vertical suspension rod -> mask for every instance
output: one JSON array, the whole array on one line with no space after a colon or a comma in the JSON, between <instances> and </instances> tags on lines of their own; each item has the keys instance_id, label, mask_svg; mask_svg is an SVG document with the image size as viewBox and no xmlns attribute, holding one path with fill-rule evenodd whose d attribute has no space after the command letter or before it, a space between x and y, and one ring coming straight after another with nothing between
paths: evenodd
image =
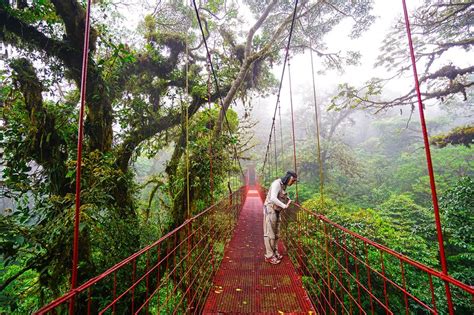
<instances>
[{"instance_id":1,"label":"vertical suspension rod","mask_svg":"<svg viewBox=\"0 0 474 315\"><path fill-rule=\"evenodd\" d=\"M192 0L192 2L198 22L198 23L200 29L207 55L213 77L215 83L217 95L218 95L221 105L223 105L223 102L220 89L215 70L213 65L212 60L207 41L202 24L197 5L195 0ZM241 165L236 146L235 144L232 144L233 149L235 157L237 160L240 171L242 176L245 176L244 172ZM224 118L231 138L233 138L233 134L226 114L225 113Z\"/></svg>"},{"instance_id":2,"label":"vertical suspension rod","mask_svg":"<svg viewBox=\"0 0 474 315\"><path fill-rule=\"evenodd\" d=\"M211 204L215 203L214 202L214 186L213 165L213 156L212 137L212 133L210 134L209 145L210 169L210 186ZM210 66L208 62L207 66L208 76L207 86L208 92L208 98L209 116L212 121L212 116L211 95L211 77Z\"/></svg>"},{"instance_id":3,"label":"vertical suspension rod","mask_svg":"<svg viewBox=\"0 0 474 315\"><path fill-rule=\"evenodd\" d=\"M298 173L297 172L297 166L296 147L296 139L295 130L294 115L293 104L292 87L291 74L290 65L290 61L288 58L288 74L289 82L290 102L291 115L292 131L293 152L294 172ZM296 202L298 202L298 181L296 181Z\"/></svg>"},{"instance_id":4,"label":"vertical suspension rod","mask_svg":"<svg viewBox=\"0 0 474 315\"><path fill-rule=\"evenodd\" d=\"M430 182L430 186L436 224L437 234L440 256L440 260L443 274L448 276L448 271L444 247L441 222L440 218L438 200L436 188L429 141L421 96L420 88L413 45L409 19L407 10L406 1L402 0L405 23L410 53L417 96L420 120L423 135L426 159ZM445 288L448 305L449 313L454 315L454 309L449 284L446 280L445 282Z\"/></svg>"},{"instance_id":5,"label":"vertical suspension rod","mask_svg":"<svg viewBox=\"0 0 474 315\"><path fill-rule=\"evenodd\" d=\"M185 153L186 173L186 218L188 221L191 217L190 196L190 166L189 143L189 107L187 103L187 97L189 93L189 64L188 53L189 55L188 38L186 34L185 43L185 90L186 96L184 105L185 115L185 122L186 144L185 148L186 154ZM187 251L188 255L186 260L188 269L191 264L191 260L192 242L191 238L192 232L192 225L191 223L187 225ZM186 299L187 297L188 308L191 307L190 302L190 295L189 290L187 290ZM189 286L191 282L191 276L186 277L187 286Z\"/></svg>"},{"instance_id":6,"label":"vertical suspension rod","mask_svg":"<svg viewBox=\"0 0 474 315\"><path fill-rule=\"evenodd\" d=\"M189 107L185 105L185 122L186 144L186 152L185 156L186 160L186 191L187 219L191 218L190 207L190 190L189 186L190 182L190 176L189 147ZM185 77L185 81L186 97L189 92L189 83L188 72L189 68L188 57L188 44L186 39L186 50L185 73L186 71Z\"/></svg>"},{"instance_id":7,"label":"vertical suspension rod","mask_svg":"<svg viewBox=\"0 0 474 315\"><path fill-rule=\"evenodd\" d=\"M320 129L319 120L320 120L316 93L316 89L314 69L313 53L312 48L312 44L310 40L310 55L312 74L313 96L314 100L315 116L316 133L317 139L317 149L319 169L320 185L320 189L321 201L323 207L324 205L324 181L323 168L321 156L320 135Z\"/></svg>"},{"instance_id":8,"label":"vertical suspension rod","mask_svg":"<svg viewBox=\"0 0 474 315\"><path fill-rule=\"evenodd\" d=\"M84 119L85 107L88 66L89 46L90 24L90 12L91 0L88 0L87 3L85 20L84 37L83 54L81 78L81 91L80 108L78 126L77 157L76 160L76 174L75 205L74 226L73 251L73 259L71 281L71 291L77 287L77 279L79 255L79 227L80 223L81 187L81 173L83 137L84 131ZM69 314L74 314L75 295L73 296L69 305Z\"/></svg>"},{"instance_id":9,"label":"vertical suspension rod","mask_svg":"<svg viewBox=\"0 0 474 315\"><path fill-rule=\"evenodd\" d=\"M282 119L281 114L281 105L279 101L278 103L279 123L280 127L280 137L281 153L280 151L281 157L281 161L282 169L284 172L284 167L283 162L284 158L283 139Z\"/></svg>"},{"instance_id":10,"label":"vertical suspension rod","mask_svg":"<svg viewBox=\"0 0 474 315\"><path fill-rule=\"evenodd\" d=\"M286 65L288 58L289 50L291 42L296 14L298 2L298 0L296 0L293 12L291 25L287 44L286 49L286 51L284 59L282 72L280 80L279 88L277 96L277 99L274 112L273 117L272 125L270 129L270 133L267 148L265 155L263 167L263 172L264 172L268 157L269 151L269 145L271 142L272 135L272 131L274 127L276 114L280 100L282 85L286 67Z\"/></svg>"},{"instance_id":11,"label":"vertical suspension rod","mask_svg":"<svg viewBox=\"0 0 474 315\"><path fill-rule=\"evenodd\" d=\"M274 143L274 147L275 161L275 177L278 177L278 164L277 147L277 139L276 130L276 126L277 125L273 124Z\"/></svg>"}]
</instances>

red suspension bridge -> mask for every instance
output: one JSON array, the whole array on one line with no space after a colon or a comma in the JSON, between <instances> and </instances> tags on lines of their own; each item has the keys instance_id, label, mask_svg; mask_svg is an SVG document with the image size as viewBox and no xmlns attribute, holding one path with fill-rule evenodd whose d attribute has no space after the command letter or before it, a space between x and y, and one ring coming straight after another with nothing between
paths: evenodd
<instances>
[{"instance_id":1,"label":"red suspension bridge","mask_svg":"<svg viewBox=\"0 0 474 315\"><path fill-rule=\"evenodd\" d=\"M284 244L280 241L280 249L285 255L282 263L276 266L265 263L263 259L262 202L266 191L260 186L246 186L190 219L155 242L41 309L37 314L54 314L66 312L73 303L75 312L79 314L136 314L229 313L366 314L376 314L449 313L447 298L443 292L445 283L450 287L453 296L465 303L472 303L474 289L439 271L424 265L351 231L312 211L294 203L282 216ZM426 278L425 287L414 287L411 279Z\"/></svg>"},{"instance_id":2,"label":"red suspension bridge","mask_svg":"<svg viewBox=\"0 0 474 315\"><path fill-rule=\"evenodd\" d=\"M474 288L449 276L446 263L428 140L421 101L419 96L419 109L423 132L437 227L442 271L436 270L351 231L321 215L294 202L282 215L283 242L278 245L285 257L280 265L265 264L263 258L262 201L265 197L265 189L256 182L254 170L248 170L241 188L185 222L156 241L99 275L77 286L78 238L80 195L80 162L77 169L76 212L72 289L61 297L40 309L37 314L75 313L80 314L112 314L255 313L329 314L422 314L455 313L460 305L473 309ZM85 52L81 89L81 110L79 124L78 161L81 161L82 131L87 71L87 54ZM420 96L418 78L405 2L402 0L417 93ZM275 118L279 101L279 93L269 140L276 139ZM89 19L89 1L84 48L88 52ZM287 61L295 15L292 22L284 66ZM422 286L414 282L414 278L426 280ZM294 169L296 170L296 150L294 146ZM212 69L211 55L207 52L209 64ZM207 50L206 37L202 35Z\"/></svg>"}]
</instances>

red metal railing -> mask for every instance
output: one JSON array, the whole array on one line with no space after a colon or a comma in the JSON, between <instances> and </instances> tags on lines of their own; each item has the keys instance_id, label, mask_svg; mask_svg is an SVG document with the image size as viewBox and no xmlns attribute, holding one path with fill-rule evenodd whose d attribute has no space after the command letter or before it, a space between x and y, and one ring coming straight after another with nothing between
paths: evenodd
<instances>
[{"instance_id":1,"label":"red metal railing","mask_svg":"<svg viewBox=\"0 0 474 315\"><path fill-rule=\"evenodd\" d=\"M59 314L66 313L71 303L76 314L146 314L150 313L171 314L187 312L200 313L211 286L213 277L222 259L225 244L230 240L245 197L245 187L237 191L182 224L153 243L101 274L40 309L36 314Z\"/></svg>"},{"instance_id":2,"label":"red metal railing","mask_svg":"<svg viewBox=\"0 0 474 315\"><path fill-rule=\"evenodd\" d=\"M368 239L333 222L324 216L304 208L297 204L294 204L282 212L282 232L288 253L295 265L302 275L303 283L319 314L347 313L352 314L445 314L449 313L448 300L444 287L447 282L450 287L456 314L474 314L474 288L438 271ZM265 191L260 188L260 197L265 198Z\"/></svg>"}]
</instances>

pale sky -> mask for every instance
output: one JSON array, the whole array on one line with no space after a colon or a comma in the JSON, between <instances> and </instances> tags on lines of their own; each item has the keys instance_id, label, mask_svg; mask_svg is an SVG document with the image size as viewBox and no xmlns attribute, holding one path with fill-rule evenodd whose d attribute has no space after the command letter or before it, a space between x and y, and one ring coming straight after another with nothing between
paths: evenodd
<instances>
[{"instance_id":1,"label":"pale sky","mask_svg":"<svg viewBox=\"0 0 474 315\"><path fill-rule=\"evenodd\" d=\"M402 1L375 0L373 13L377 18L370 29L359 38L352 40L348 36L351 29L351 21L347 19L341 23L325 37L329 52L334 52L352 50L358 50L362 55L359 66L345 66L345 72L341 74L334 70L328 71L321 75L316 73L323 68L315 57L316 89L319 103L322 95L327 95L335 91L338 84L347 82L357 87L373 77L387 78L392 76L383 67L373 68L384 38L398 18L403 16ZM297 108L302 105L302 92L312 95L312 82L310 58L309 52L305 54L294 56L291 61L291 69L294 107ZM259 128L269 129L274 111L276 100L276 95L263 99L255 100L259 104L254 107L255 117L259 117L260 121ZM385 90L396 97L406 94L414 85L414 79L411 71L406 71L406 77L392 81L385 86ZM437 62L447 62L456 60L456 65L465 66L472 64L473 55L464 51L454 49ZM281 95L281 108L282 114L289 113L290 109L288 74L286 73L284 79ZM407 5L409 14L420 4L422 0L408 0ZM276 78L280 79L282 67L276 67L272 70ZM427 120L431 113L426 113ZM406 48L408 52L408 42Z\"/></svg>"},{"instance_id":2,"label":"pale sky","mask_svg":"<svg viewBox=\"0 0 474 315\"><path fill-rule=\"evenodd\" d=\"M321 75L316 74L318 70L322 70L322 66L314 53L314 58L316 77L316 89L321 93L328 93L334 90L339 83L347 82L356 86L362 84L374 76L385 77L390 75L382 68L373 68L383 40L398 17L403 13L401 1L396 1L376 0L372 14L376 16L376 20L367 32L363 33L361 37L353 40L349 38L352 23L348 18L337 26L326 37L326 43L328 48L328 52L334 52L352 50L360 51L361 55L360 66L345 66L345 73L340 73L334 70L328 71ZM312 82L310 62L310 57L309 52L302 55L298 55L293 58L291 64L292 83L294 95L299 93L302 89L312 89ZM413 84L413 78L407 84L401 81L392 83L390 87L397 89L402 89ZM282 89L282 98L289 98L288 83L288 75L286 74L284 83ZM420 1L408 1L408 10L413 9L415 3ZM274 69L275 75L280 79L281 72L281 68L279 67Z\"/></svg>"},{"instance_id":3,"label":"pale sky","mask_svg":"<svg viewBox=\"0 0 474 315\"><path fill-rule=\"evenodd\" d=\"M347 19L341 23L330 33L326 37L326 42L329 52L356 50L360 51L362 55L360 66L345 66L345 72L341 74L336 71L327 71L322 75L317 75L316 79L317 93L321 95L332 92L339 83L347 82L357 86L374 76L385 77L389 76L382 67L374 70L373 66L379 53L379 49L385 36L396 19L402 15L402 1L375 0L373 14L378 17L371 28L358 39L352 40L348 37L351 26L351 20ZM117 7L122 17L115 16L116 21L123 21L123 35L132 38L138 24L146 13L151 12L154 8L155 2L148 0L131 0L126 2L119 2ZM291 69L293 80L293 86L295 106L301 103L298 98L299 91L311 89L312 83L309 52L305 54L294 56L291 63ZM272 115L276 97L274 96L266 99L258 100L259 107L255 106L256 111L261 113L268 111L270 121ZM391 90L403 93L413 85L413 77L407 77L406 79L393 82L386 87ZM281 96L282 104L289 103L288 84L288 77L286 73ZM407 0L408 10L412 11L422 0ZM278 80L281 75L281 67L275 67L272 71ZM455 56L459 64L459 57L464 56L466 63L470 63L467 54L456 54ZM315 58L316 71L321 69L320 60ZM239 13L249 17L249 12L242 8ZM251 23L247 23L241 27L244 32L249 28ZM282 106L282 112L290 109ZM108 19L114 19L110 15ZM454 58L453 55L446 58ZM1 62L0 68L3 68Z\"/></svg>"}]
</instances>

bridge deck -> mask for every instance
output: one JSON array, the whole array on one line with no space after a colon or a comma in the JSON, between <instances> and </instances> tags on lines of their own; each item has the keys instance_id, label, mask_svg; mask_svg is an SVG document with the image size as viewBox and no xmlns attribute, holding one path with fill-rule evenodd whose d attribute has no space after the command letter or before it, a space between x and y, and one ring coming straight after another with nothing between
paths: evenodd
<instances>
[{"instance_id":1,"label":"bridge deck","mask_svg":"<svg viewBox=\"0 0 474 315\"><path fill-rule=\"evenodd\" d=\"M242 313L254 313L281 314L285 313L298 314L315 314L315 313L307 294L302 286L301 277L296 271L290 259L285 255L280 265L273 265L264 262L263 227L262 202L256 190L249 191L233 236L224 253L224 259L214 279L214 287L211 291L205 305L203 314ZM280 241L281 252L287 253Z\"/></svg>"}]
</instances>

